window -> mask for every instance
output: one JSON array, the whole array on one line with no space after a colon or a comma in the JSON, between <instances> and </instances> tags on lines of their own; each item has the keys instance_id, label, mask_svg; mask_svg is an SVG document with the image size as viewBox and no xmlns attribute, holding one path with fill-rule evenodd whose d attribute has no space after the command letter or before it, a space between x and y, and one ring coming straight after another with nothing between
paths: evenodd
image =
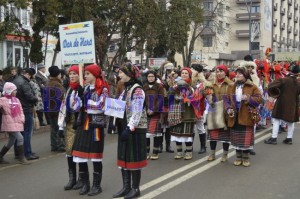
<instances>
[{"instance_id":1,"label":"window","mask_svg":"<svg viewBox=\"0 0 300 199\"><path fill-rule=\"evenodd\" d=\"M25 10L22 10L21 15L21 19L20 20L22 24L27 25L28 25L28 14L27 10L23 9Z\"/></svg>"},{"instance_id":2,"label":"window","mask_svg":"<svg viewBox=\"0 0 300 199\"><path fill-rule=\"evenodd\" d=\"M229 46L229 43L227 42L225 42L225 46Z\"/></svg>"},{"instance_id":3,"label":"window","mask_svg":"<svg viewBox=\"0 0 300 199\"><path fill-rule=\"evenodd\" d=\"M218 9L218 14L219 16L223 16L224 10L224 4L219 4Z\"/></svg>"},{"instance_id":4,"label":"window","mask_svg":"<svg viewBox=\"0 0 300 199\"><path fill-rule=\"evenodd\" d=\"M218 30L217 28L218 34L222 34L223 32L223 21L219 21Z\"/></svg>"},{"instance_id":5,"label":"window","mask_svg":"<svg viewBox=\"0 0 300 199\"><path fill-rule=\"evenodd\" d=\"M251 50L260 50L260 42L251 42Z\"/></svg>"},{"instance_id":6,"label":"window","mask_svg":"<svg viewBox=\"0 0 300 199\"><path fill-rule=\"evenodd\" d=\"M212 28L213 26L213 21L211 20L206 20L203 22L203 26L206 27Z\"/></svg>"},{"instance_id":7,"label":"window","mask_svg":"<svg viewBox=\"0 0 300 199\"><path fill-rule=\"evenodd\" d=\"M251 13L260 13L260 6L258 5L254 5L256 6L252 6L251 9Z\"/></svg>"},{"instance_id":8,"label":"window","mask_svg":"<svg viewBox=\"0 0 300 199\"><path fill-rule=\"evenodd\" d=\"M139 60L135 60L135 64L139 64Z\"/></svg>"},{"instance_id":9,"label":"window","mask_svg":"<svg viewBox=\"0 0 300 199\"><path fill-rule=\"evenodd\" d=\"M213 40L211 36L209 37L204 37L202 38L203 46L204 47L212 47L212 42Z\"/></svg>"},{"instance_id":10,"label":"window","mask_svg":"<svg viewBox=\"0 0 300 199\"><path fill-rule=\"evenodd\" d=\"M226 28L229 29L230 28L230 24L228 23L226 23Z\"/></svg>"},{"instance_id":11,"label":"window","mask_svg":"<svg viewBox=\"0 0 300 199\"><path fill-rule=\"evenodd\" d=\"M213 11L213 2L203 2L203 6L204 10L211 11Z\"/></svg>"}]
</instances>

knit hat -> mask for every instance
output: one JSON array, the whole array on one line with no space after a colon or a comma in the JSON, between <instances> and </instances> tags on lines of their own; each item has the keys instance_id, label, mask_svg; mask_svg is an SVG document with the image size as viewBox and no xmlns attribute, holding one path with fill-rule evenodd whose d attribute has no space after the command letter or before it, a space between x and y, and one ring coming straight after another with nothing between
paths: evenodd
<instances>
[{"instance_id":1,"label":"knit hat","mask_svg":"<svg viewBox=\"0 0 300 199\"><path fill-rule=\"evenodd\" d=\"M51 77L57 77L61 72L61 70L57 67L59 66L52 66L48 68L49 73Z\"/></svg>"},{"instance_id":2,"label":"knit hat","mask_svg":"<svg viewBox=\"0 0 300 199\"><path fill-rule=\"evenodd\" d=\"M123 72L129 77L131 78L138 79L140 76L140 71L138 67L134 65L133 65L129 62L126 63L119 69Z\"/></svg>"},{"instance_id":3,"label":"knit hat","mask_svg":"<svg viewBox=\"0 0 300 199\"><path fill-rule=\"evenodd\" d=\"M24 71L24 73L28 73L31 77L32 76L36 73L35 69L31 68L26 68Z\"/></svg>"},{"instance_id":4,"label":"knit hat","mask_svg":"<svg viewBox=\"0 0 300 199\"><path fill-rule=\"evenodd\" d=\"M204 68L202 65L198 64L192 64L191 67L192 68L195 70L200 73L201 72L203 72L203 68Z\"/></svg>"},{"instance_id":5,"label":"knit hat","mask_svg":"<svg viewBox=\"0 0 300 199\"><path fill-rule=\"evenodd\" d=\"M192 77L192 72L190 68L186 67L185 66L182 70L181 68L181 72L184 70L188 71L190 78Z\"/></svg>"},{"instance_id":6,"label":"knit hat","mask_svg":"<svg viewBox=\"0 0 300 199\"><path fill-rule=\"evenodd\" d=\"M250 79L251 81L251 77L247 68L243 67L238 67L235 71L235 73L240 72L242 74L244 74L242 75L246 78L244 79Z\"/></svg>"},{"instance_id":7,"label":"knit hat","mask_svg":"<svg viewBox=\"0 0 300 199\"><path fill-rule=\"evenodd\" d=\"M96 64L92 64L90 65L89 65L85 67L85 71L87 71L91 73L97 78L101 78L102 72L100 67Z\"/></svg>"},{"instance_id":8,"label":"knit hat","mask_svg":"<svg viewBox=\"0 0 300 199\"><path fill-rule=\"evenodd\" d=\"M69 73L72 71L79 75L79 66L77 65L72 65L69 69Z\"/></svg>"},{"instance_id":9,"label":"knit hat","mask_svg":"<svg viewBox=\"0 0 300 199\"><path fill-rule=\"evenodd\" d=\"M222 64L220 66L219 64L216 68L216 70L219 69L217 70L221 70L225 72L226 76L230 75L229 74L229 71L227 67L228 66L226 66Z\"/></svg>"},{"instance_id":10,"label":"knit hat","mask_svg":"<svg viewBox=\"0 0 300 199\"><path fill-rule=\"evenodd\" d=\"M39 70L43 68L47 68L46 67L43 63L41 63L37 65L37 70Z\"/></svg>"},{"instance_id":11,"label":"knit hat","mask_svg":"<svg viewBox=\"0 0 300 199\"><path fill-rule=\"evenodd\" d=\"M8 94L6 95L11 95L12 92L18 89L16 88L18 87L14 86L16 85L10 82L6 82L4 85L3 90L3 95Z\"/></svg>"},{"instance_id":12,"label":"knit hat","mask_svg":"<svg viewBox=\"0 0 300 199\"><path fill-rule=\"evenodd\" d=\"M250 55L246 55L244 58L245 61L253 61L253 57Z\"/></svg>"}]
</instances>

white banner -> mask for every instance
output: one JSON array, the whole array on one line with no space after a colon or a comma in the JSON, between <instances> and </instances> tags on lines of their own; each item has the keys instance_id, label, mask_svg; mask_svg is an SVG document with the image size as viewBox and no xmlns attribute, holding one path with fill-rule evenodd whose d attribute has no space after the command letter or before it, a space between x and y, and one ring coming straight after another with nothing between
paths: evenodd
<instances>
[{"instance_id":1,"label":"white banner","mask_svg":"<svg viewBox=\"0 0 300 199\"><path fill-rule=\"evenodd\" d=\"M63 65L91 63L96 63L95 54L95 49L94 30L92 21L86 21L88 22L83 22L70 24L60 25L59 28L60 42L62 58L62 63Z\"/></svg>"},{"instance_id":2,"label":"white banner","mask_svg":"<svg viewBox=\"0 0 300 199\"><path fill-rule=\"evenodd\" d=\"M125 117L124 116L126 104L126 102L121 100L110 98L106 98L105 101L105 110L104 114L110 116L121 118Z\"/></svg>"}]
</instances>

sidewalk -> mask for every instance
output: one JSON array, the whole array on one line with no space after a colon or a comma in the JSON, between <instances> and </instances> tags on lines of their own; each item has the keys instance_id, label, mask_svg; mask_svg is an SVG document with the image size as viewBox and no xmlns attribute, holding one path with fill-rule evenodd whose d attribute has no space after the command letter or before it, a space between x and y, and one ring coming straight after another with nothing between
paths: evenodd
<instances>
[{"instance_id":1,"label":"sidewalk","mask_svg":"<svg viewBox=\"0 0 300 199\"><path fill-rule=\"evenodd\" d=\"M35 130L34 129L33 134L45 133L50 132L50 125L46 125L48 126L43 126L38 129L39 130ZM2 133L1 131L0 136L0 141L3 140L7 139L8 137L7 133Z\"/></svg>"}]
</instances>

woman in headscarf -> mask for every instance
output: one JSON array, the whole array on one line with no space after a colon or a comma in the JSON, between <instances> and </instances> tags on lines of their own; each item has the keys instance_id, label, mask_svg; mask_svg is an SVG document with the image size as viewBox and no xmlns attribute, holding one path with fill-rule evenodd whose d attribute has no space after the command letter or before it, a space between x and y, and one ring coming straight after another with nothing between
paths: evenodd
<instances>
[{"instance_id":1,"label":"woman in headscarf","mask_svg":"<svg viewBox=\"0 0 300 199\"><path fill-rule=\"evenodd\" d=\"M123 100L126 104L124 116L120 122L122 126L123 132L119 131L118 146L118 158L117 165L121 170L123 183L123 187L120 191L113 195L114 198L123 197L127 199L132 198L140 197L140 190L139 190L141 175L141 169L147 165L146 139L147 125L147 118L146 111L144 106L145 96L142 86L139 80L140 76L140 72L138 68L130 63L125 63L120 69L119 73L120 81L124 82L125 88L118 100Z\"/></svg>"},{"instance_id":2,"label":"woman in headscarf","mask_svg":"<svg viewBox=\"0 0 300 199\"><path fill-rule=\"evenodd\" d=\"M76 183L76 175L77 177L76 168L76 164L73 160L72 151L73 146L76 132L75 131L77 127L76 122L75 122L78 116L78 112L77 112L71 108L71 97L73 100L76 95L81 97L83 93L83 89L80 85L79 80L79 65L72 65L69 69L68 73L69 77L69 84L60 108L58 119L59 132L58 133L60 138L64 138L65 142L65 147L68 166L69 182L65 185L64 189L67 190L75 189L76 190L82 188L83 185L81 180Z\"/></svg>"},{"instance_id":3,"label":"woman in headscarf","mask_svg":"<svg viewBox=\"0 0 300 199\"><path fill-rule=\"evenodd\" d=\"M101 184L102 176L102 163L104 144L104 131L105 123L104 108L105 100L109 95L109 88L107 83L102 78L101 68L97 64L92 64L85 67L84 75L85 79L85 84L86 86L82 98L82 102L78 94L71 99L71 105L75 111L80 107L80 112L77 121L80 126L76 133L75 140L72 153L73 157L73 161L79 164L79 177L83 184L82 188L80 190L79 194L82 195L88 194L90 196L96 195L102 192ZM88 166L88 160L91 160L93 164L93 185L90 191L90 186Z\"/></svg>"},{"instance_id":4,"label":"woman in headscarf","mask_svg":"<svg viewBox=\"0 0 300 199\"><path fill-rule=\"evenodd\" d=\"M211 111L215 111L211 109L213 109L216 103L223 100L223 97L227 95L228 88L230 84L234 84L233 83L228 77L229 73L228 67L224 65L220 65L216 67L216 78L213 84L212 85L212 91L211 95L208 95L207 97L209 105L208 112ZM211 161L215 160L215 154L217 143L218 142L222 142L223 144L223 155L221 159L221 162L226 162L227 160L227 156L230 144L230 133L229 129L225 126L224 128L208 129L208 139L210 142L210 146L211 152L207 160ZM217 123L216 118L212 118L212 120L207 120L208 127L209 125L210 127L209 123ZM224 106L223 109L224 111Z\"/></svg>"},{"instance_id":5,"label":"woman in headscarf","mask_svg":"<svg viewBox=\"0 0 300 199\"><path fill-rule=\"evenodd\" d=\"M235 147L236 151L236 159L233 164L236 166L244 165L242 166L246 167L250 166L249 155L249 150L253 149L254 143L254 132L255 118L253 114L262 101L262 96L260 91L258 87L252 82L251 77L248 70L244 67L239 67L236 71L236 82L228 88L228 100L225 101L226 111L228 115L228 125L231 129L231 144Z\"/></svg>"},{"instance_id":6,"label":"woman in headscarf","mask_svg":"<svg viewBox=\"0 0 300 199\"><path fill-rule=\"evenodd\" d=\"M192 81L192 72L190 68L185 67L181 71L181 79L176 83L172 83L175 85L172 87L170 87L169 94L169 116L172 115L170 112L179 113L175 118L168 117L168 121L171 126L170 131L171 137L171 141L176 142L177 152L174 158L177 159L183 159L188 160L192 159L192 152L193 148L192 147L193 143L194 131L194 125L196 118L192 105L190 101L193 95L193 88L191 87ZM186 147L186 152L184 156L183 154L182 143L185 143Z\"/></svg>"},{"instance_id":7,"label":"woman in headscarf","mask_svg":"<svg viewBox=\"0 0 300 199\"><path fill-rule=\"evenodd\" d=\"M146 75L147 80L143 87L146 96L145 100L146 104L146 108L148 121L147 140L147 159L155 160L159 158L158 151L159 153L159 148L163 137L161 125L160 121L161 113L163 110L164 90L163 86L159 83L158 84L157 79L156 72L152 71L148 71ZM150 137L154 137L154 144L153 153L150 158L150 155L149 157L150 149Z\"/></svg>"}]
</instances>

